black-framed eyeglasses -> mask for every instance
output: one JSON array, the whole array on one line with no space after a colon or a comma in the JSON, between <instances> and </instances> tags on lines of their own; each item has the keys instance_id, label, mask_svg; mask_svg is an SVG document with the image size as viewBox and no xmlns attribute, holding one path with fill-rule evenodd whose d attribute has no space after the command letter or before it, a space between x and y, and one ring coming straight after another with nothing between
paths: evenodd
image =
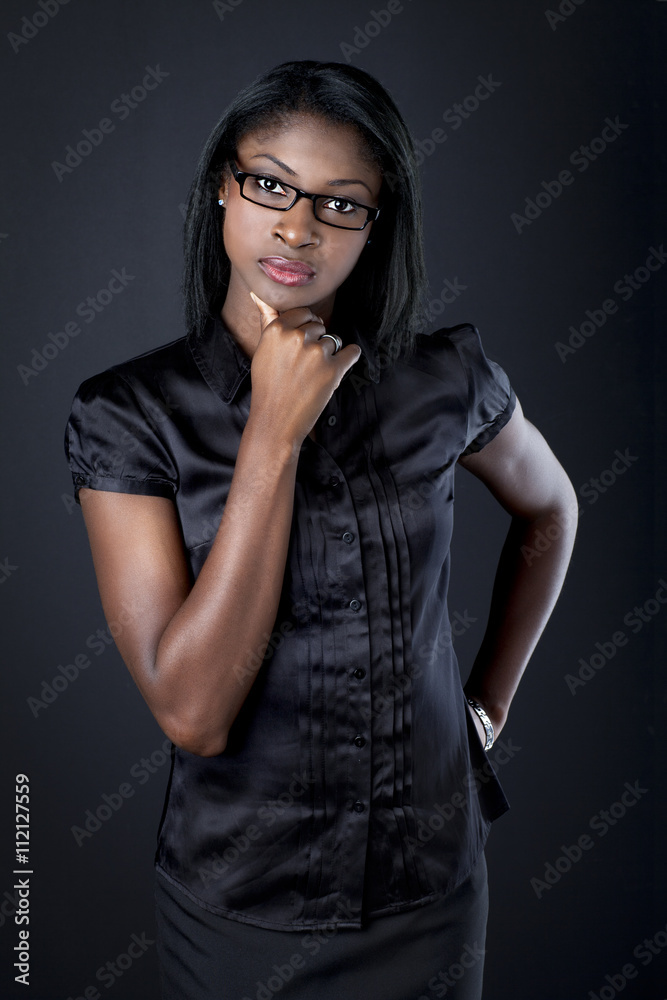
<instances>
[{"instance_id":1,"label":"black-framed eyeglasses","mask_svg":"<svg viewBox=\"0 0 667 1000\"><path fill-rule=\"evenodd\" d=\"M263 174L254 174L243 171L232 160L231 165L232 172L240 187L240 193L243 198L261 206L280 211L289 211L298 199L304 197L312 201L314 217L324 224L338 228L354 230L363 230L369 222L375 221L379 216L380 208L370 207L359 203L353 199L340 197L333 195L311 194L270 176Z\"/></svg>"}]
</instances>

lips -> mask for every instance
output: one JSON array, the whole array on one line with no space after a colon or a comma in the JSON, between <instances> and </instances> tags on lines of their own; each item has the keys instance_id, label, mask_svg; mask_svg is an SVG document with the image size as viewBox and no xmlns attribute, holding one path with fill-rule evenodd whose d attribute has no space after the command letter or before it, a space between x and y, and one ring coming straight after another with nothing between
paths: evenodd
<instances>
[{"instance_id":1,"label":"lips","mask_svg":"<svg viewBox=\"0 0 667 1000\"><path fill-rule=\"evenodd\" d=\"M315 273L313 269L303 262L295 260L291 260L281 257L268 257L260 259L260 263L265 264L273 270L279 270L291 274L309 276L313 276Z\"/></svg>"},{"instance_id":2,"label":"lips","mask_svg":"<svg viewBox=\"0 0 667 1000\"><path fill-rule=\"evenodd\" d=\"M258 263L260 267L271 280L282 285L293 287L304 285L312 281L315 277L315 271L303 262L279 257L269 257L261 259Z\"/></svg>"}]
</instances>

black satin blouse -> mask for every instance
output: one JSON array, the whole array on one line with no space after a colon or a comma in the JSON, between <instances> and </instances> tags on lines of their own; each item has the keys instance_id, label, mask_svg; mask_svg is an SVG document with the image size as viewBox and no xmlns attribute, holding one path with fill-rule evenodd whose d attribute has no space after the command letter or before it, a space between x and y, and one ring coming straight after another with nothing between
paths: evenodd
<instances>
[{"instance_id":1,"label":"black satin blouse","mask_svg":"<svg viewBox=\"0 0 667 1000\"><path fill-rule=\"evenodd\" d=\"M281 601L265 657L220 756L204 758L175 747L155 859L160 872L199 905L232 919L271 929L361 928L371 916L412 909L451 891L469 875L483 847L493 820L510 808L497 777L475 775L488 759L465 703L447 609L456 460L466 451L479 450L508 422L517 401L504 370L486 357L476 327L464 324L418 336L418 350L385 366L375 345L356 330L343 339L360 344L364 356L348 371L316 423L317 442L305 437L297 466L293 518ZM87 378L76 391L64 441L77 501L79 487L167 497L176 505L193 582L207 557L222 516L251 399L250 361L216 314L201 338L183 337Z\"/></svg>"}]
</instances>

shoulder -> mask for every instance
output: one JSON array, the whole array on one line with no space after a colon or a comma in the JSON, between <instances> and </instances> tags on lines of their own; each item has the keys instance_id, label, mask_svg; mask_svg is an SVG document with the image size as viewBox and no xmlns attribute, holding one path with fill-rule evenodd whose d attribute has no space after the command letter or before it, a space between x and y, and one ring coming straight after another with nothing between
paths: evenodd
<instances>
[{"instance_id":1,"label":"shoulder","mask_svg":"<svg viewBox=\"0 0 667 1000\"><path fill-rule=\"evenodd\" d=\"M185 384L196 375L196 367L187 345L187 337L182 337L110 366L88 377L78 386L72 401L68 423L68 435L73 427L89 429L103 421L106 427L136 425L140 423L155 429L168 416L181 408Z\"/></svg>"},{"instance_id":2,"label":"shoulder","mask_svg":"<svg viewBox=\"0 0 667 1000\"><path fill-rule=\"evenodd\" d=\"M397 373L401 370L410 370L423 373L445 384L453 389L459 389L462 394L467 394L471 380L475 372L489 364L489 360L485 353L480 334L476 326L471 323L462 323L451 327L443 327L431 332L421 332L416 334L412 348L401 352L395 367Z\"/></svg>"},{"instance_id":3,"label":"shoulder","mask_svg":"<svg viewBox=\"0 0 667 1000\"><path fill-rule=\"evenodd\" d=\"M431 333L417 335L413 350L407 353L397 371L420 373L415 377L404 376L403 387L409 386L422 402L433 403L450 417L454 414L462 415L466 424L462 449L463 455L482 449L509 422L516 405L516 397L507 373L501 365L487 355L478 328L471 323L463 323L456 326L441 328Z\"/></svg>"},{"instance_id":4,"label":"shoulder","mask_svg":"<svg viewBox=\"0 0 667 1000\"><path fill-rule=\"evenodd\" d=\"M449 327L442 327L430 333L416 335L416 350L434 357L439 354L451 358L456 357L464 370L474 364L488 359L479 329L472 323L468 322Z\"/></svg>"},{"instance_id":5,"label":"shoulder","mask_svg":"<svg viewBox=\"0 0 667 1000\"><path fill-rule=\"evenodd\" d=\"M131 493L149 493L171 497L177 491L178 475L168 443L169 428L174 413L182 404L178 387L189 364L185 337L173 341L113 365L85 379L79 386L74 396L65 428L64 441L65 454L73 476L76 499L81 486Z\"/></svg>"},{"instance_id":6,"label":"shoulder","mask_svg":"<svg viewBox=\"0 0 667 1000\"><path fill-rule=\"evenodd\" d=\"M154 434L167 415L179 407L180 392L179 387L193 362L187 349L187 338L182 337L110 366L84 379L78 387L72 400L65 433L67 453L74 448L76 442L82 442L84 438L99 441L129 432L136 438L141 428L141 437L146 437L149 430Z\"/></svg>"},{"instance_id":7,"label":"shoulder","mask_svg":"<svg viewBox=\"0 0 667 1000\"><path fill-rule=\"evenodd\" d=\"M86 378L80 385L77 391L77 396L86 396L92 393L102 393L121 390L125 386L135 390L151 392L158 391L172 376L182 374L190 361L186 337L181 337L115 364Z\"/></svg>"}]
</instances>

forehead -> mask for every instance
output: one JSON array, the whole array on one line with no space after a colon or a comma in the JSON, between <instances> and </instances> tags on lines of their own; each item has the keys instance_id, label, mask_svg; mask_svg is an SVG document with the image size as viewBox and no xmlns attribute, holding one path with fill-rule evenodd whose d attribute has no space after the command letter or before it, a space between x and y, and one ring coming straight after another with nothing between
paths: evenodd
<instances>
[{"instance_id":1,"label":"forehead","mask_svg":"<svg viewBox=\"0 0 667 1000\"><path fill-rule=\"evenodd\" d=\"M325 118L311 115L294 115L272 127L262 127L247 133L238 143L238 154L244 158L245 168L249 170L267 168L271 161L264 154L269 154L289 167L302 181L306 175L313 177L357 177L363 180L377 193L381 185L381 171L372 159L361 134L354 125L333 122Z\"/></svg>"}]
</instances>

